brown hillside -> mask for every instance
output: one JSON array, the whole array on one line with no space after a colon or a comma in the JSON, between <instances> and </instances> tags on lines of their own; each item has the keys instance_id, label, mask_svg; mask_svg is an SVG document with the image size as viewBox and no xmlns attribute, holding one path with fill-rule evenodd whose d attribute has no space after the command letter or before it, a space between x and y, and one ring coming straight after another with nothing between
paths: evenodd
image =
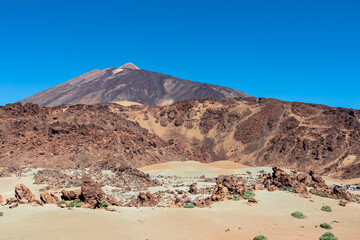
<instances>
[{"instance_id":1,"label":"brown hillside","mask_svg":"<svg viewBox=\"0 0 360 240\"><path fill-rule=\"evenodd\" d=\"M333 177L351 178L360 176L360 110L333 108L321 105L287 102L271 99L239 98L219 101L211 100L190 100L163 107L132 106L126 107L115 104L79 105L47 108L29 104L23 106L16 104L0 107L0 163L24 163L40 166L51 165L64 167L71 166L88 166L95 165L109 167L123 165L142 166L154 163L178 160L195 160L205 162L220 160L230 160L253 166L275 165L300 170L314 170Z\"/></svg>"}]
</instances>

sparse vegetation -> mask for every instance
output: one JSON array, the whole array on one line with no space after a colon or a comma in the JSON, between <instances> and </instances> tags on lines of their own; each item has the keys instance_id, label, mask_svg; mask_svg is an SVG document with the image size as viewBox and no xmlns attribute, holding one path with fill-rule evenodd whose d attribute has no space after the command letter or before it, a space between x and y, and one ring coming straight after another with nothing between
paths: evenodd
<instances>
[{"instance_id":1,"label":"sparse vegetation","mask_svg":"<svg viewBox=\"0 0 360 240\"><path fill-rule=\"evenodd\" d=\"M295 192L296 190L296 188L292 187L283 187L282 190L291 192Z\"/></svg>"},{"instance_id":2,"label":"sparse vegetation","mask_svg":"<svg viewBox=\"0 0 360 240\"><path fill-rule=\"evenodd\" d=\"M247 191L246 191L244 195L244 199L250 199L254 197L255 195L255 193L249 190Z\"/></svg>"},{"instance_id":3,"label":"sparse vegetation","mask_svg":"<svg viewBox=\"0 0 360 240\"><path fill-rule=\"evenodd\" d=\"M195 208L195 206L191 203L186 203L182 206L185 208Z\"/></svg>"},{"instance_id":4,"label":"sparse vegetation","mask_svg":"<svg viewBox=\"0 0 360 240\"><path fill-rule=\"evenodd\" d=\"M327 193L323 193L323 192L318 195L321 197L327 198L328 196L328 194Z\"/></svg>"},{"instance_id":5,"label":"sparse vegetation","mask_svg":"<svg viewBox=\"0 0 360 240\"><path fill-rule=\"evenodd\" d=\"M64 186L66 188L71 188L71 184L69 183Z\"/></svg>"},{"instance_id":6,"label":"sparse vegetation","mask_svg":"<svg viewBox=\"0 0 360 240\"><path fill-rule=\"evenodd\" d=\"M45 188L42 188L38 190L41 192L45 191Z\"/></svg>"},{"instance_id":7,"label":"sparse vegetation","mask_svg":"<svg viewBox=\"0 0 360 240\"><path fill-rule=\"evenodd\" d=\"M329 206L324 206L320 209L323 211L330 212L332 212L332 208Z\"/></svg>"},{"instance_id":8,"label":"sparse vegetation","mask_svg":"<svg viewBox=\"0 0 360 240\"><path fill-rule=\"evenodd\" d=\"M108 207L109 203L106 201L101 201L101 206L104 207Z\"/></svg>"},{"instance_id":9,"label":"sparse vegetation","mask_svg":"<svg viewBox=\"0 0 360 240\"><path fill-rule=\"evenodd\" d=\"M65 200L61 199L63 200L58 201L57 204L57 205L66 204Z\"/></svg>"},{"instance_id":10,"label":"sparse vegetation","mask_svg":"<svg viewBox=\"0 0 360 240\"><path fill-rule=\"evenodd\" d=\"M307 217L301 212L297 211L295 212L294 212L290 215L293 216L294 218L303 219Z\"/></svg>"},{"instance_id":11,"label":"sparse vegetation","mask_svg":"<svg viewBox=\"0 0 360 240\"><path fill-rule=\"evenodd\" d=\"M332 226L330 224L326 223L322 223L321 225L320 223L320 227L325 229L329 229L327 230L332 229Z\"/></svg>"},{"instance_id":12,"label":"sparse vegetation","mask_svg":"<svg viewBox=\"0 0 360 240\"><path fill-rule=\"evenodd\" d=\"M240 200L240 196L239 195L235 195L233 199L235 201L239 201Z\"/></svg>"},{"instance_id":13,"label":"sparse vegetation","mask_svg":"<svg viewBox=\"0 0 360 240\"><path fill-rule=\"evenodd\" d=\"M267 240L267 237L266 237L262 235L259 235L255 237L254 236L253 240Z\"/></svg>"},{"instance_id":14,"label":"sparse vegetation","mask_svg":"<svg viewBox=\"0 0 360 240\"><path fill-rule=\"evenodd\" d=\"M330 232L327 232L323 234L319 239L320 240L338 240L338 238L334 236L334 234Z\"/></svg>"},{"instance_id":15,"label":"sparse vegetation","mask_svg":"<svg viewBox=\"0 0 360 240\"><path fill-rule=\"evenodd\" d=\"M81 207L81 203L80 199L76 199L72 202L67 204L66 207Z\"/></svg>"}]
</instances>

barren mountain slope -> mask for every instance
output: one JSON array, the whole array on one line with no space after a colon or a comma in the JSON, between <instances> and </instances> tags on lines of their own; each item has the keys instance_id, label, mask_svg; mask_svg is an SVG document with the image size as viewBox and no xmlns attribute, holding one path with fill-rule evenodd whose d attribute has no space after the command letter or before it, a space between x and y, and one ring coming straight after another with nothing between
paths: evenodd
<instances>
[{"instance_id":1,"label":"barren mountain slope","mask_svg":"<svg viewBox=\"0 0 360 240\"><path fill-rule=\"evenodd\" d=\"M52 108L38 108L30 103L25 106L18 104L0 107L0 163L29 163L33 165L82 166L99 165L113 166L121 164L129 164L136 167L148 165L153 163L180 160L193 160L205 162L220 160L231 160L251 166L271 166L275 165L300 170L315 170L321 173L335 177L351 178L360 176L360 110L333 108L321 105L285 102L273 99L238 98L219 101L211 100L190 100L167 106L159 107L137 106L124 107L117 104L107 104L64 106Z\"/></svg>"},{"instance_id":2,"label":"barren mountain slope","mask_svg":"<svg viewBox=\"0 0 360 240\"><path fill-rule=\"evenodd\" d=\"M190 81L177 78L164 74L142 70L130 63L117 68L110 68L103 70L94 70L54 87L50 88L20 101L23 104L29 102L35 103L41 106L58 106L64 104L91 104L121 101L131 101L150 106L161 105L166 105L190 99L195 99L212 98L218 100L233 97L250 97L243 92L220 86Z\"/></svg>"},{"instance_id":3,"label":"barren mountain slope","mask_svg":"<svg viewBox=\"0 0 360 240\"><path fill-rule=\"evenodd\" d=\"M273 99L260 99L249 98L245 99L227 99L219 102L210 100L187 101L164 107L156 107L127 112L131 119L136 121L143 127L165 140L176 136L181 139L186 139L188 149L201 147L207 153L206 160L231 160L253 166L275 165L300 170L316 170L337 177L343 177L347 178L360 176L360 111L340 108L333 108L321 105L280 101Z\"/></svg>"}]
</instances>

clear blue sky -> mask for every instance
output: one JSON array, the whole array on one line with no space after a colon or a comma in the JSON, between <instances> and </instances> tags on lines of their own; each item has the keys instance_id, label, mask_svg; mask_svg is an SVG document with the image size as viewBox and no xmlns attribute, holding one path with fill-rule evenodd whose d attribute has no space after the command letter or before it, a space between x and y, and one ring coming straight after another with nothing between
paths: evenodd
<instances>
[{"instance_id":1,"label":"clear blue sky","mask_svg":"<svg viewBox=\"0 0 360 240\"><path fill-rule=\"evenodd\" d=\"M172 1L168 0L162 1L90 1L34 1L0 1L0 105L16 101L63 82L91 70L120 66L127 62L132 62L143 69L165 73L181 78L227 86L258 97L269 97L293 101L300 101L360 109L360 1L354 0L268 1L270 0L236 1Z\"/></svg>"}]
</instances>

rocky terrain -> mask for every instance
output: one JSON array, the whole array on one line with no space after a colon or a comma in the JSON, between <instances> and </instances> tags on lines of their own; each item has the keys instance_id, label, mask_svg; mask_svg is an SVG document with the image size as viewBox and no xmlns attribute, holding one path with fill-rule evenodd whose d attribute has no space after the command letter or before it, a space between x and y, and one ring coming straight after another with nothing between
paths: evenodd
<instances>
[{"instance_id":1,"label":"rocky terrain","mask_svg":"<svg viewBox=\"0 0 360 240\"><path fill-rule=\"evenodd\" d=\"M352 178L360 176L360 133L360 110L327 107L322 105L280 101L274 99L234 98L219 101L213 100L190 100L167 106L150 107L146 106L132 106L126 107L112 103L89 105L66 105L55 107L42 107L29 103L23 106L19 103L0 107L0 163L3 165L39 167L55 167L68 168L97 167L101 169L112 169L128 167L139 167L161 162L193 160L203 162L210 162L220 160L229 160L252 166L277 166L303 171L316 170L317 173L337 178Z\"/></svg>"},{"instance_id":2,"label":"rocky terrain","mask_svg":"<svg viewBox=\"0 0 360 240\"><path fill-rule=\"evenodd\" d=\"M128 101L142 104L150 106L161 105L167 105L181 101L192 99L212 98L218 100L231 97L248 97L250 96L240 91L220 86L180 79L172 76L140 69L133 64L128 63L118 68L109 68L102 70L94 70L56 86L19 101L23 104L29 102L35 103L41 106L56 106L64 104L91 104L111 102Z\"/></svg>"}]
</instances>

